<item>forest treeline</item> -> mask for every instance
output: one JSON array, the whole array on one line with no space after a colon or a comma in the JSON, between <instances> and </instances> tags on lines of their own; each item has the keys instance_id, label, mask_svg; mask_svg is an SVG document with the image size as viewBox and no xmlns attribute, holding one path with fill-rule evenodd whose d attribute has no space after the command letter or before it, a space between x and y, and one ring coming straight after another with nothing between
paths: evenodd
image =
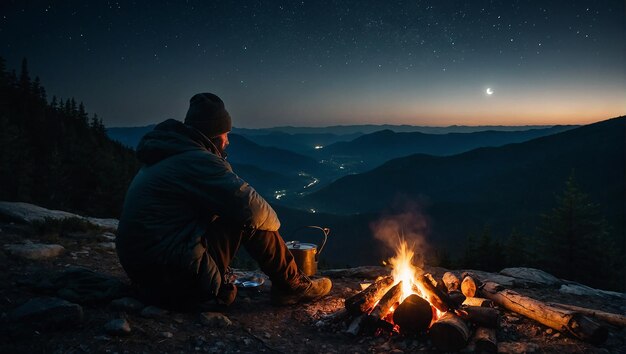
<instances>
[{"instance_id":1,"label":"forest treeline","mask_svg":"<svg viewBox=\"0 0 626 354\"><path fill-rule=\"evenodd\" d=\"M38 77L32 79L25 58L18 76L14 70L8 72L4 58L0 59L0 200L29 202L49 208L78 212L91 216L108 217L119 217L126 189L140 165L133 151L108 138L102 120L95 115L89 116L82 102L78 103L74 98L49 98Z\"/></svg>"},{"instance_id":2,"label":"forest treeline","mask_svg":"<svg viewBox=\"0 0 626 354\"><path fill-rule=\"evenodd\" d=\"M495 237L489 227L485 226L483 230L469 235L464 256L455 261L444 260L450 266L491 271L498 271L507 267L518 267L522 266L542 269L560 278L577 281L590 286L621 291L625 290L624 274L626 266L626 261L623 256L623 244L619 244L611 235L611 229L601 212L600 206L592 201L589 195L582 191L572 174L564 184L564 190L556 196L555 207L540 216L541 220L538 229L532 233L522 233L514 229L508 237Z\"/></svg>"}]
</instances>

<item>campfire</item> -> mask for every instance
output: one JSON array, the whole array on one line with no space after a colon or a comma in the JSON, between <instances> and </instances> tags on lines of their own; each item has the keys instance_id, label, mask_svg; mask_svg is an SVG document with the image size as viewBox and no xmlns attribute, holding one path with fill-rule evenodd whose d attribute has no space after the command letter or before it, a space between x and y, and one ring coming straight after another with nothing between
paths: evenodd
<instances>
[{"instance_id":1,"label":"campfire","mask_svg":"<svg viewBox=\"0 0 626 354\"><path fill-rule=\"evenodd\" d=\"M450 281L447 287L443 281L437 282L434 277L413 264L414 251L405 240L401 240L395 256L390 259L391 275L379 278L365 289L345 301L345 309L351 321L347 333L353 334L388 335L398 334L403 335L417 335L428 333L433 344L443 350L458 350L465 347L470 338L470 330L465 320L493 329L497 325L498 311L488 307L462 305L466 298L458 287L459 281L448 277ZM495 333L489 329L479 331L484 341L490 342L490 336L495 338ZM473 298L472 303L482 305L483 302L488 305L488 301L477 301ZM495 346L495 340L491 343Z\"/></svg>"},{"instance_id":2,"label":"campfire","mask_svg":"<svg viewBox=\"0 0 626 354\"><path fill-rule=\"evenodd\" d=\"M589 318L570 310L555 307L502 288L497 284L489 282L484 284L472 273L463 273L460 278L451 272L445 273L443 277L438 279L413 264L415 256L413 248L405 241L401 240L396 250L396 255L388 261L391 270L389 275L381 276L363 290L345 300L345 308L326 317L325 321L336 322L342 321L347 324L346 334L354 336L413 336L429 338L434 347L443 351L458 351L471 344L476 351L497 352L496 328L499 324L500 311L494 305L514 311L533 319L547 326L593 343L601 343L606 339L607 330Z\"/></svg>"}]
</instances>

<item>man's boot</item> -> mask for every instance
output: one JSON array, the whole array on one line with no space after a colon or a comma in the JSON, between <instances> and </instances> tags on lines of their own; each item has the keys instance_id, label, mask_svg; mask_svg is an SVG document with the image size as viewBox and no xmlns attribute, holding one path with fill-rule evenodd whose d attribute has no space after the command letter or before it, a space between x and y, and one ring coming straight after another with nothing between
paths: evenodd
<instances>
[{"instance_id":1,"label":"man's boot","mask_svg":"<svg viewBox=\"0 0 626 354\"><path fill-rule=\"evenodd\" d=\"M309 278L303 274L299 274L299 279L295 281L293 287L272 286L271 293L271 302L275 305L289 305L304 302L314 301L329 293L332 287L332 283L330 279L324 277L313 279Z\"/></svg>"},{"instance_id":2,"label":"man's boot","mask_svg":"<svg viewBox=\"0 0 626 354\"><path fill-rule=\"evenodd\" d=\"M271 297L272 303L280 305L294 304L300 302L313 301L329 293L333 283L327 278L310 279L299 271L291 253L278 232L256 230L245 239L243 243L248 252L259 264L263 272L269 276L272 283Z\"/></svg>"}]
</instances>

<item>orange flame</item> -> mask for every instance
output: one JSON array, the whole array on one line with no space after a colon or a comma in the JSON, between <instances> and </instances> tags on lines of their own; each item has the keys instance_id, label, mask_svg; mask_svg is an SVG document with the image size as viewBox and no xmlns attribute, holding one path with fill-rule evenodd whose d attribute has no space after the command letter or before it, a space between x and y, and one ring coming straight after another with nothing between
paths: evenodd
<instances>
[{"instance_id":1,"label":"orange flame","mask_svg":"<svg viewBox=\"0 0 626 354\"><path fill-rule=\"evenodd\" d=\"M394 279L394 285L402 281L402 294L399 303L401 303L408 297L413 294L415 294L423 298L429 302L434 310L433 322L443 314L433 306L429 298L424 295L428 293L423 288L423 284L417 279L423 274L423 270L413 264L415 253L406 240L400 238L398 247L396 249L396 254L389 262L392 268L392 275Z\"/></svg>"},{"instance_id":2,"label":"orange flame","mask_svg":"<svg viewBox=\"0 0 626 354\"><path fill-rule=\"evenodd\" d=\"M404 239L400 239L400 243L396 251L396 255L390 259L390 264L392 268L392 275L395 281L394 285L402 281L402 295L400 299L400 303L406 299L410 295L415 293L414 288L417 284L416 279L422 273L421 269L414 266L412 262L415 255L413 250Z\"/></svg>"}]
</instances>

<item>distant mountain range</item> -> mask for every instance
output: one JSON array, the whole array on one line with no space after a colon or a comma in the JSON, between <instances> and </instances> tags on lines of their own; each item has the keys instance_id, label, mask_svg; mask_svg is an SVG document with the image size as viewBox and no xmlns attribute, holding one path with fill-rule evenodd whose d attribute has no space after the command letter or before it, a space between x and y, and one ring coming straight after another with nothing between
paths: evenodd
<instances>
[{"instance_id":1,"label":"distant mountain range","mask_svg":"<svg viewBox=\"0 0 626 354\"><path fill-rule=\"evenodd\" d=\"M589 194L594 202L598 202L617 235L624 235L625 166L625 145L626 117L620 117L520 143L500 147L482 148L456 155L440 157L418 154L393 160L369 172L344 177L293 204L303 209L335 214L358 214L379 213L393 209L396 200L409 200L420 205L432 221L432 232L437 242L448 244L462 240L471 232L479 230L485 225L490 225L494 231L508 234L513 227L532 231L539 219L539 214L548 211L555 203L555 195L563 191L567 177L572 174L584 192Z\"/></svg>"},{"instance_id":2,"label":"distant mountain range","mask_svg":"<svg viewBox=\"0 0 626 354\"><path fill-rule=\"evenodd\" d=\"M287 133L272 129L256 130L234 128L230 136L231 144L228 149L228 160L236 166L235 171L267 198L282 202L316 190L345 175L363 172L379 165L391 159L417 153L443 155L463 152L478 147L503 145L509 143L523 141L573 128L571 126L558 126L548 128L514 131L504 131L528 127L499 127L502 131L487 131L467 133L428 134L417 132L397 132L385 130L368 134L356 133L341 135L330 133ZM154 125L144 127L122 128L110 128L106 131L110 137L129 147L135 147L143 135L153 129ZM382 126L345 126L341 129L356 129L378 127ZM405 129L418 129L424 127L398 126L384 126ZM439 129L478 129L478 127L453 127ZM310 128L320 132L322 128ZM330 127L331 132L338 127Z\"/></svg>"},{"instance_id":3,"label":"distant mountain range","mask_svg":"<svg viewBox=\"0 0 626 354\"><path fill-rule=\"evenodd\" d=\"M546 125L505 126L501 125L471 126L454 125L442 127L430 126L398 125L392 125L386 124L380 125L369 124L365 125L340 125L321 127L303 127L285 126L269 128L252 129L244 128L236 128L238 133L248 136L257 135L265 135L272 132L279 132L289 134L330 134L339 135L362 134L367 134L383 130L390 130L396 132L420 132L430 134L467 133L490 130L499 131L513 131L548 128L552 126Z\"/></svg>"},{"instance_id":4,"label":"distant mountain range","mask_svg":"<svg viewBox=\"0 0 626 354\"><path fill-rule=\"evenodd\" d=\"M287 140L295 146L302 144L310 148L316 145L328 145L340 141L349 141L361 135L384 130L390 130L396 132L419 132L431 134L466 133L491 130L496 131L515 131L548 128L552 126L544 126L538 125L530 126L460 126L436 127L401 125L346 125L344 126L314 127L293 127L289 126L281 127L253 129L233 127L233 132L247 137L258 144L285 148L284 144L271 141L276 137L282 135L291 135L291 137L282 136L279 141ZM134 148L143 135L154 128L155 124L145 126L135 127L115 127L107 128L107 134L113 139L129 147Z\"/></svg>"},{"instance_id":5,"label":"distant mountain range","mask_svg":"<svg viewBox=\"0 0 626 354\"><path fill-rule=\"evenodd\" d=\"M496 131L492 130L469 133L427 134L419 132L396 132L389 130L385 130L361 136L351 141L345 142L338 142L317 150L315 154L310 154L319 160L323 159L332 160L338 162L347 161L351 166L353 172L365 171L392 159L418 153L433 155L453 155L481 147L503 146L507 144L521 142L575 128L577 126L556 126L548 128L534 129L518 131Z\"/></svg>"}]
</instances>

